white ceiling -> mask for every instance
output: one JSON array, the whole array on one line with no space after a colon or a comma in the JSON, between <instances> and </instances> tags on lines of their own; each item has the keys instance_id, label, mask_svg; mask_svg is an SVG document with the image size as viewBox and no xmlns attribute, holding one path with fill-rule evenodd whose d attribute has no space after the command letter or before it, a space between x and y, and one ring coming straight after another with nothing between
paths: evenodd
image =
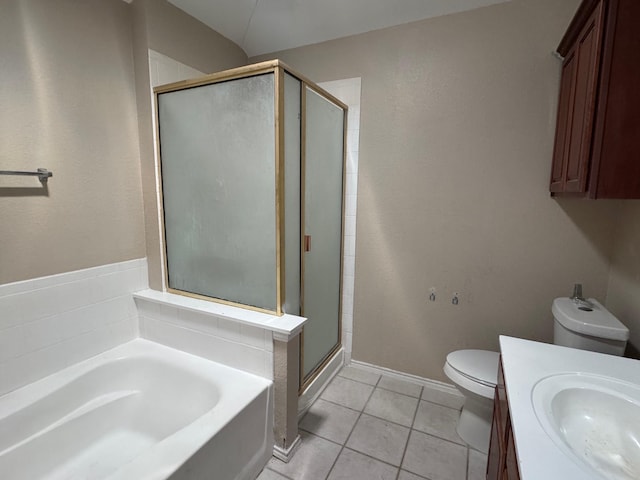
<instances>
[{"instance_id":1,"label":"white ceiling","mask_svg":"<svg viewBox=\"0 0 640 480\"><path fill-rule=\"evenodd\" d=\"M315 43L424 19L505 2L510 0L168 0L174 5L196 18L242 47L249 57Z\"/></svg>"}]
</instances>

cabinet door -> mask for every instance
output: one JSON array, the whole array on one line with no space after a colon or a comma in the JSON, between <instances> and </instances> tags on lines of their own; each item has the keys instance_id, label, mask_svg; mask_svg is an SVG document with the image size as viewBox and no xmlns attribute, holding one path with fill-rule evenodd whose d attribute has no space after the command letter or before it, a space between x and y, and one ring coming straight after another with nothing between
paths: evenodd
<instances>
[{"instance_id":1,"label":"cabinet door","mask_svg":"<svg viewBox=\"0 0 640 480\"><path fill-rule=\"evenodd\" d=\"M602 2L599 2L580 34L577 41L575 56L575 81L573 100L573 112L569 132L570 137L563 191L568 192L585 192L586 188L593 132L593 121L595 110L596 90L599 67L601 33L602 29Z\"/></svg>"},{"instance_id":2,"label":"cabinet door","mask_svg":"<svg viewBox=\"0 0 640 480\"><path fill-rule=\"evenodd\" d=\"M519 470L518 468L517 457L512 427L510 419L508 419L506 431L507 438L506 443L506 457L505 461L506 463L505 467L506 477L509 480L520 480Z\"/></svg>"},{"instance_id":3,"label":"cabinet door","mask_svg":"<svg viewBox=\"0 0 640 480\"><path fill-rule=\"evenodd\" d=\"M597 115L595 121L593 150L590 169L589 192L591 198L613 198L640 199L640 87L640 62L638 56L640 49L640 0L617 0L608 2L605 21L600 80L598 91Z\"/></svg>"},{"instance_id":4,"label":"cabinet door","mask_svg":"<svg viewBox=\"0 0 640 480\"><path fill-rule=\"evenodd\" d=\"M494 406L493 419L491 431L490 444L488 455L486 478L488 480L502 480L505 461L505 455L503 442L504 434L503 425L500 424L500 420L501 416L500 411L500 405L497 392L497 389L494 400Z\"/></svg>"},{"instance_id":5,"label":"cabinet door","mask_svg":"<svg viewBox=\"0 0 640 480\"><path fill-rule=\"evenodd\" d=\"M590 164L596 102L597 83L599 77L603 22L603 0L597 3L585 22L572 46L568 49L563 64L558 109L556 133L550 185L550 192L555 193L567 192L578 193L586 193Z\"/></svg>"},{"instance_id":6,"label":"cabinet door","mask_svg":"<svg viewBox=\"0 0 640 480\"><path fill-rule=\"evenodd\" d=\"M559 100L557 119L556 134L553 160L550 185L550 192L560 192L564 191L564 186L565 168L568 162L569 145L570 135L568 135L571 129L573 97L575 92L574 87L575 83L576 65L575 47L567 55L563 63L561 81Z\"/></svg>"}]
</instances>

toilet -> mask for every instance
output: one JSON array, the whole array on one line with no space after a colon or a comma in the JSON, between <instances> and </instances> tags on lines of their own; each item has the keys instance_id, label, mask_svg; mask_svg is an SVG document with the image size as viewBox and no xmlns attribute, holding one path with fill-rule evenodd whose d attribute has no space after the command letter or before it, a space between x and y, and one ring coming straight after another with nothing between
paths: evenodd
<instances>
[{"instance_id":1,"label":"toilet","mask_svg":"<svg viewBox=\"0 0 640 480\"><path fill-rule=\"evenodd\" d=\"M497 381L499 353L482 350L460 350L449 353L443 368L445 374L465 396L465 402L458 422L457 433L469 446L483 453L488 451L493 410L494 391ZM554 344L569 347L620 356L624 353L629 335L629 330L597 301L593 299L586 300L563 297L554 299L552 307L554 322Z\"/></svg>"}]
</instances>

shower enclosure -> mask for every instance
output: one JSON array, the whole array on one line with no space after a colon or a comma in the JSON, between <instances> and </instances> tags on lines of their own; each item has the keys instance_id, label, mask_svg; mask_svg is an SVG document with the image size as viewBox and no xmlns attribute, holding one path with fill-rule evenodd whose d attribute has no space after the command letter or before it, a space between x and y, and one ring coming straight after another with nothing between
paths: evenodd
<instances>
[{"instance_id":1,"label":"shower enclosure","mask_svg":"<svg viewBox=\"0 0 640 480\"><path fill-rule=\"evenodd\" d=\"M164 236L166 284L168 291L279 315L288 313L307 317L301 348L301 386L310 379L340 346L345 131L347 106L278 60L243 67L155 88Z\"/></svg>"}]
</instances>

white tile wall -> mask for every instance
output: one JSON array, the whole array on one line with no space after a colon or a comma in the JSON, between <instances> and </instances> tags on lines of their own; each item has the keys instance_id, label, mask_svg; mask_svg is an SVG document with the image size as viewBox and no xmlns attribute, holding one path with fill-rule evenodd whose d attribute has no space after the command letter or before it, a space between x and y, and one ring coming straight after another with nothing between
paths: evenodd
<instances>
[{"instance_id":1,"label":"white tile wall","mask_svg":"<svg viewBox=\"0 0 640 480\"><path fill-rule=\"evenodd\" d=\"M158 303L140 298L136 298L139 316L141 337L251 373L273 380L273 358L272 331L265 329L240 323L208 313L185 310L178 306Z\"/></svg>"},{"instance_id":2,"label":"white tile wall","mask_svg":"<svg viewBox=\"0 0 640 480\"><path fill-rule=\"evenodd\" d=\"M39 379L74 363L81 361L138 336L137 325L137 314L131 293L147 287L147 269L146 258L124 262L23 281L0 286L0 395Z\"/></svg>"},{"instance_id":3,"label":"white tile wall","mask_svg":"<svg viewBox=\"0 0 640 480\"><path fill-rule=\"evenodd\" d=\"M353 296L355 269L355 262L357 195L358 161L360 120L361 77L321 83L319 85L349 106L347 122L347 157L345 190L345 219L343 273L342 322L342 341L345 352L345 360L347 364L351 361L353 322Z\"/></svg>"}]
</instances>

